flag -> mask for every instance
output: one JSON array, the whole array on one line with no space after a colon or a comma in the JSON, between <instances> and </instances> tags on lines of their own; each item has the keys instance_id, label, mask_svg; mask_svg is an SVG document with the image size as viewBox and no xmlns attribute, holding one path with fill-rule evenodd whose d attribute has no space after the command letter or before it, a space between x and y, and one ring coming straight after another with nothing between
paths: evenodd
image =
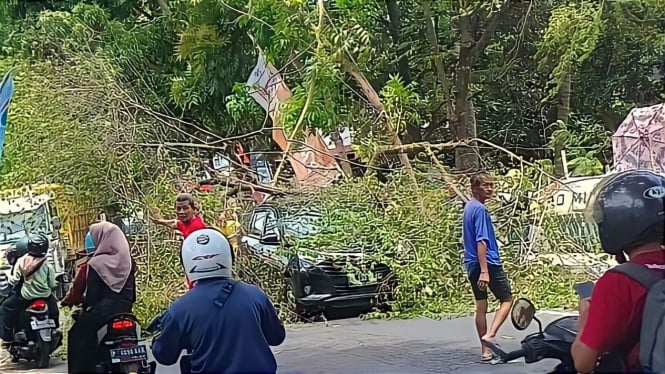
<instances>
[{"instance_id":1,"label":"flag","mask_svg":"<svg viewBox=\"0 0 665 374\"><path fill-rule=\"evenodd\" d=\"M8 72L6 73L0 85L0 162L3 154L4 142L5 136L8 119L8 115L9 107L14 91L13 72L13 68Z\"/></svg>"}]
</instances>

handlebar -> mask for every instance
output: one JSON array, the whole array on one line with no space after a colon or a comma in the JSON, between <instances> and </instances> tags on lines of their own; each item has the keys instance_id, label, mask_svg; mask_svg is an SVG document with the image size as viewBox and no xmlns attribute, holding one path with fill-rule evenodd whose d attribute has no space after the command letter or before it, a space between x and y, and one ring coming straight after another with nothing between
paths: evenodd
<instances>
[{"instance_id":1,"label":"handlebar","mask_svg":"<svg viewBox=\"0 0 665 374\"><path fill-rule=\"evenodd\" d=\"M525 352L524 349L521 349L509 352L505 352L498 346L492 342L486 341L482 341L483 345L484 345L492 350L492 352L499 356L500 360L505 363L525 356Z\"/></svg>"}]
</instances>

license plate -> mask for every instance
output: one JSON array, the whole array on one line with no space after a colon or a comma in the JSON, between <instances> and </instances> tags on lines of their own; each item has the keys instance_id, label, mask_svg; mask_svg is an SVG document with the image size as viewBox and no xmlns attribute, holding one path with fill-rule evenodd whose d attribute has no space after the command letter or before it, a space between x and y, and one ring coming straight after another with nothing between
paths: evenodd
<instances>
[{"instance_id":1,"label":"license plate","mask_svg":"<svg viewBox=\"0 0 665 374\"><path fill-rule=\"evenodd\" d=\"M33 330L39 330L49 328L55 328L55 321L52 319L48 319L46 320L32 320L30 323Z\"/></svg>"},{"instance_id":2,"label":"license plate","mask_svg":"<svg viewBox=\"0 0 665 374\"><path fill-rule=\"evenodd\" d=\"M145 361L148 359L146 345L137 345L133 347L113 349L110 350L111 363L115 364L118 363L124 363L141 361Z\"/></svg>"}]
</instances>

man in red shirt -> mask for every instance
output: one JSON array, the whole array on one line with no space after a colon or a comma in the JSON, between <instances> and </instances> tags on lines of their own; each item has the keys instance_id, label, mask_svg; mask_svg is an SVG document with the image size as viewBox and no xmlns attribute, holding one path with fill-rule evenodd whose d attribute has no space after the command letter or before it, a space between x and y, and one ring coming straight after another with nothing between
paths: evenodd
<instances>
[{"instance_id":1,"label":"man in red shirt","mask_svg":"<svg viewBox=\"0 0 665 374\"><path fill-rule=\"evenodd\" d=\"M587 222L597 227L603 251L616 256L619 263L628 261L642 265L665 277L665 251L662 246L665 233L665 178L649 171L635 170L615 174L604 179L594 190L587 206ZM604 353L615 354L626 359L626 372L640 372L639 353L640 331L645 301L648 290L626 274L610 269L598 279L590 299L582 299L579 303L578 337L570 350L577 370L582 373L594 371L598 358Z\"/></svg>"},{"instance_id":2,"label":"man in red shirt","mask_svg":"<svg viewBox=\"0 0 665 374\"><path fill-rule=\"evenodd\" d=\"M181 193L177 196L175 204L176 216L177 219L168 220L163 218L159 212L151 212L151 220L156 223L172 228L181 232L184 238L185 238L192 232L206 227L201 216L199 214L193 196L187 193Z\"/></svg>"},{"instance_id":3,"label":"man in red shirt","mask_svg":"<svg viewBox=\"0 0 665 374\"><path fill-rule=\"evenodd\" d=\"M185 238L195 231L206 227L195 203L194 197L190 194L186 193L180 193L176 198L175 207L177 219L169 220L164 219L159 212L151 212L151 220L156 223L169 227L180 232L183 236ZM186 283L190 290L194 284L186 279Z\"/></svg>"}]
</instances>

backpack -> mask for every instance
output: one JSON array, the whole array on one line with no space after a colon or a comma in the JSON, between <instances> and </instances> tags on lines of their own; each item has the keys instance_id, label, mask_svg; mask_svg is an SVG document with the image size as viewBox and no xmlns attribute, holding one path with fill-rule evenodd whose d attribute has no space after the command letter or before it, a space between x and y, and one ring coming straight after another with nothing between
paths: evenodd
<instances>
[{"instance_id":1,"label":"backpack","mask_svg":"<svg viewBox=\"0 0 665 374\"><path fill-rule=\"evenodd\" d=\"M645 266L629 262L626 262L615 267L610 271L622 273L643 285L648 291L644 307L640 335L640 343L639 360L644 372L649 373L665 374L665 279L658 273Z\"/></svg>"}]
</instances>

